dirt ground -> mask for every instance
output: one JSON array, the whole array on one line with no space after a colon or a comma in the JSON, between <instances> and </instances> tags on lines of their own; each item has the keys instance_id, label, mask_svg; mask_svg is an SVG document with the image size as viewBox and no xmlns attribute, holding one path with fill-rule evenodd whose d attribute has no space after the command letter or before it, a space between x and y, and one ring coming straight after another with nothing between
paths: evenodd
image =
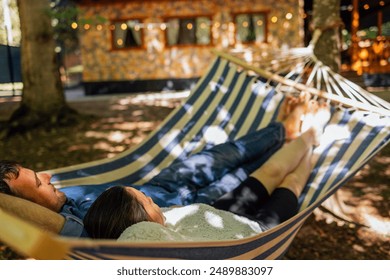
<instances>
[{"instance_id":1,"label":"dirt ground","mask_svg":"<svg viewBox=\"0 0 390 280\"><path fill-rule=\"evenodd\" d=\"M142 98L135 96L118 96L108 99L98 98L81 100L76 102L70 102L71 106L84 115L81 122L73 126L57 128L49 131L36 129L23 135L16 135L0 142L0 158L20 161L23 165L38 171L66 166L112 156L142 141L152 130L156 128L175 106L180 105L180 99ZM344 186L329 200L312 214L302 227L285 256L285 259L314 260L349 260L390 260L390 205L389 201L390 195L389 181L390 171L390 145L388 145L363 168L349 183ZM9 116L18 105L18 100L0 99L0 130L6 122ZM0 245L0 259L14 259L23 258L4 245Z\"/></svg>"}]
</instances>

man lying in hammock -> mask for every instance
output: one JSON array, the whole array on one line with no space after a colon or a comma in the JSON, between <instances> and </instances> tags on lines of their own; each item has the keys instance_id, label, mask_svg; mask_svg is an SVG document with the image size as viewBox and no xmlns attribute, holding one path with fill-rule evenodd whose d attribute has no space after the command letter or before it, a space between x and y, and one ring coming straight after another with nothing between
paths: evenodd
<instances>
[{"instance_id":1,"label":"man lying in hammock","mask_svg":"<svg viewBox=\"0 0 390 280\"><path fill-rule=\"evenodd\" d=\"M203 151L188 158L175 163L162 171L150 181L141 186L133 186L149 196L161 207L166 207L174 205L187 205L193 203L210 203L238 186L276 151L282 146L286 139L296 138L299 133L300 125L300 118L307 106L307 95L298 100L294 99L286 99L279 114L278 121L269 125L265 128L245 136L235 141L228 142ZM33 211L29 211L30 207L36 207L30 204L27 208L25 201L12 200L12 206L21 205L16 208L10 210L9 198L0 195L0 203L1 207L50 230L66 236L87 236L84 230L82 220L93 201L82 201L78 205L73 199L69 198L61 191L55 188L50 182L50 175L45 173L37 173L10 161L0 161L0 187L1 191L36 203L61 215L48 214L54 221L50 227L45 224L49 220L42 214L38 217L32 216ZM272 170L272 166L268 165L267 169Z\"/></svg>"}]
</instances>

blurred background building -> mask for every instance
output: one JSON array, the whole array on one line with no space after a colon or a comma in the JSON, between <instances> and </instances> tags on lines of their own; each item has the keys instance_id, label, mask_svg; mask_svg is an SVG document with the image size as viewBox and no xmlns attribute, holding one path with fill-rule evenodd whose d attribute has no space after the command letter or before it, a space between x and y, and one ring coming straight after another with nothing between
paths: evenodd
<instances>
[{"instance_id":1,"label":"blurred background building","mask_svg":"<svg viewBox=\"0 0 390 280\"><path fill-rule=\"evenodd\" d=\"M188 89L195 83L213 58L212 49L217 48L233 52L256 49L290 48L306 46L311 38L311 28L313 0L162 0L158 1L148 0L52 0L52 8L62 12L53 13L53 25L57 31L57 50L64 86L69 87L83 84L86 95L97 94ZM342 71L352 71L363 77L367 86L389 86L390 60L390 0L341 0L340 15L344 25L342 29ZM20 88L20 31L16 0L0 0L0 83L3 89L12 84L12 90ZM246 60L251 61L249 50ZM76 12L69 13L70 6Z\"/></svg>"}]
</instances>

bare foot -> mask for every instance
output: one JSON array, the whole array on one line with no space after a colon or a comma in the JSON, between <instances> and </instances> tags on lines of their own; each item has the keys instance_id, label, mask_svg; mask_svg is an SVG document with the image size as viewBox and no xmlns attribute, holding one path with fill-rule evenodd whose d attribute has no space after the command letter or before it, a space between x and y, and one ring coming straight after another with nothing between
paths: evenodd
<instances>
[{"instance_id":1,"label":"bare foot","mask_svg":"<svg viewBox=\"0 0 390 280\"><path fill-rule=\"evenodd\" d=\"M330 109L329 105L324 102L317 103L319 102L311 100L308 105L307 111L302 122L301 131L303 133L310 130L313 130L314 136L314 145L317 146L320 144L320 139L323 132L324 128L329 121L331 116Z\"/></svg>"},{"instance_id":2,"label":"bare foot","mask_svg":"<svg viewBox=\"0 0 390 280\"><path fill-rule=\"evenodd\" d=\"M294 101L295 103L291 102L290 110L291 110L286 118L282 122L285 128L286 132L286 138L289 140L297 138L300 135L301 131L301 119L302 117L306 112L310 96L309 94L303 93L299 98Z\"/></svg>"},{"instance_id":3,"label":"bare foot","mask_svg":"<svg viewBox=\"0 0 390 280\"><path fill-rule=\"evenodd\" d=\"M319 106L318 102L314 100L310 100L307 107L306 112L302 120L301 130L301 134L305 132L315 125L315 115L317 114Z\"/></svg>"},{"instance_id":4,"label":"bare foot","mask_svg":"<svg viewBox=\"0 0 390 280\"><path fill-rule=\"evenodd\" d=\"M280 122L281 122L285 121L288 116L293 110L298 103L299 102L298 98L291 96L286 96L282 102L276 120Z\"/></svg>"}]
</instances>

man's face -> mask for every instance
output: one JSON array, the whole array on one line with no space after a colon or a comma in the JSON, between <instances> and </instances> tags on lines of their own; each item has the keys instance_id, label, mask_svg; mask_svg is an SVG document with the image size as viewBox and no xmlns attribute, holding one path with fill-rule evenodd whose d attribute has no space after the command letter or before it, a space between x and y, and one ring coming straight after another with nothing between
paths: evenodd
<instances>
[{"instance_id":1,"label":"man's face","mask_svg":"<svg viewBox=\"0 0 390 280\"><path fill-rule=\"evenodd\" d=\"M58 213L66 201L66 197L64 193L58 190L50 183L51 175L46 173L37 173L32 170L26 168L20 167L19 172L18 178L7 179L5 180L9 186L13 194L19 197L36 203L40 205L50 209Z\"/></svg>"}]
</instances>

